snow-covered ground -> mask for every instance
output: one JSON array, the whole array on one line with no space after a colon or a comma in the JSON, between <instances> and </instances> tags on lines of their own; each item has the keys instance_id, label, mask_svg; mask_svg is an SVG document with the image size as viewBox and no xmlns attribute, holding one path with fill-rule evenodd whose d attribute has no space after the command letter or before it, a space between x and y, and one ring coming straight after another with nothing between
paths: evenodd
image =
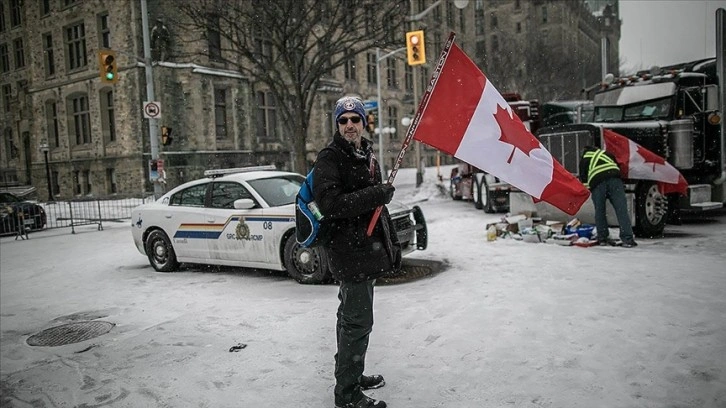
<instances>
[{"instance_id":1,"label":"snow-covered ground","mask_svg":"<svg viewBox=\"0 0 726 408\"><path fill-rule=\"evenodd\" d=\"M640 241L637 249L565 247L500 239L488 243L484 226L503 216L476 210L470 202L456 202L440 194L435 186L436 169L428 168L424 185L416 190L414 171L405 168L398 173L396 199L421 206L430 228L429 249L411 255L408 262L444 261L444 271L420 280L376 287L375 324L367 357L367 372L384 374L387 386L370 393L395 408L462 407L726 407L726 213L666 228L666 237ZM337 286L302 286L278 273L240 269L191 266L176 274L155 273L132 243L129 223L105 223L103 232L93 226L31 233L28 241L0 238L0 381L3 407L332 407L334 335ZM83 342L56 347L27 346L28 337L47 328L82 319L115 323L110 332ZM229 352L239 342L247 348Z\"/></svg>"}]
</instances>

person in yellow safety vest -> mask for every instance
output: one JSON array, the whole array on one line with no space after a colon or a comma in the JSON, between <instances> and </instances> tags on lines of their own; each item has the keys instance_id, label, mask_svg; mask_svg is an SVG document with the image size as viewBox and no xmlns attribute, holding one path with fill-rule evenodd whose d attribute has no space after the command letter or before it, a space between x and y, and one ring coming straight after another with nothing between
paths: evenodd
<instances>
[{"instance_id":1,"label":"person in yellow safety vest","mask_svg":"<svg viewBox=\"0 0 726 408\"><path fill-rule=\"evenodd\" d=\"M591 146L586 146L579 164L579 178L590 190L594 206L597 232L597 240L600 245L616 245L615 241L610 239L606 214L606 200L609 200L615 212L620 229L620 238L623 247L630 248L637 246L634 237L628 211L624 185L620 176L620 169L613 155L601 149Z\"/></svg>"}]
</instances>

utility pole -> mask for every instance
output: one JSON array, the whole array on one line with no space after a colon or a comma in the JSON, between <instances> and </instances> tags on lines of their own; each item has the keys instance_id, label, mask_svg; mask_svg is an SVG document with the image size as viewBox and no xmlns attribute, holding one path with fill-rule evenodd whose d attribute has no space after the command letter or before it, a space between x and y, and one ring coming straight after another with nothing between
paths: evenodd
<instances>
[{"instance_id":1,"label":"utility pole","mask_svg":"<svg viewBox=\"0 0 726 408\"><path fill-rule=\"evenodd\" d=\"M144 55L145 75L146 83L147 101L155 101L154 85L151 56L149 27L147 7L147 0L140 0L141 8ZM158 132L158 126L156 117L148 119L149 128L150 148L151 160L155 161L159 159ZM159 198L163 193L161 184L157 180L153 181L154 193L155 198Z\"/></svg>"}]
</instances>

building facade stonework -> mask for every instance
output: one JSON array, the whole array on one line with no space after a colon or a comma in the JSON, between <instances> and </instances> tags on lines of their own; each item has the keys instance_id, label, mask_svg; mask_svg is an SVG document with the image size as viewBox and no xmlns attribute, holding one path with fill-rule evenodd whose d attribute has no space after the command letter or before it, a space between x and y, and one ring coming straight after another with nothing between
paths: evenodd
<instances>
[{"instance_id":1,"label":"building facade stonework","mask_svg":"<svg viewBox=\"0 0 726 408\"><path fill-rule=\"evenodd\" d=\"M136 195L153 190L149 177L150 152L149 125L143 114L147 86L145 76L141 0L0 0L0 187L17 184L36 186L39 199L47 198L45 153L40 149L46 145L52 192L56 199ZM155 98L161 105L161 116L157 124L171 129L172 144L159 146L165 172L164 185L167 189L201 176L204 169L273 164L282 169L292 169L291 146L276 112L275 102L267 97L266 89L231 66L209 57L209 46L173 24L178 2L169 0L147 0ZM413 115L442 47L451 30L457 32L457 43L487 72L503 49L495 47L492 35L515 37L526 23L531 36L547 30L548 47L565 50L574 42L588 45L579 47L578 56L589 56L596 72L600 70L600 47L591 39L602 36L604 23L598 11L585 12L581 2L576 9L551 0L472 0L465 9L454 8L453 0L444 0L421 20L411 24L411 29L425 29L427 64L415 68L407 65L403 51L377 63L375 52L359 53L345 66L334 69L316 91L317 99L312 108L306 147L309 162L328 143L335 127L330 114L336 100L344 94L355 94L367 100L377 100L377 67L381 72L379 114L383 113L383 127L396 129L383 135L385 168L391 169L407 129L400 120ZM546 100L550 96L525 86L534 68L525 64L506 73L495 72L504 85ZM119 81L105 84L99 76L98 50L109 49L116 53ZM615 13L611 21L610 44L617 44L620 22L617 15L617 0L613 0ZM412 16L433 6L434 0L410 0ZM423 147L422 160L429 166L436 164L436 151ZM526 61L526 48L508 50L510 61ZM568 93L581 88L583 82L598 80L594 77L577 77ZM610 66L617 60L617 47L609 48ZM560 82L552 80L544 89L554 93ZM403 166L414 167L414 155L410 151ZM550 25L542 19L542 12L550 16ZM452 158L445 156L439 159L451 163ZM377 134L368 136L379 144ZM539 17L538 24L526 22Z\"/></svg>"}]
</instances>

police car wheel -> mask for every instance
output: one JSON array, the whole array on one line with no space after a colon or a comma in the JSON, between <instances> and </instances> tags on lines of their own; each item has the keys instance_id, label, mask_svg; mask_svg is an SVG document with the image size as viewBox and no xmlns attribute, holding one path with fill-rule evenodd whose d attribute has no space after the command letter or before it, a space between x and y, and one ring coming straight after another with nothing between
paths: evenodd
<instances>
[{"instance_id":1,"label":"police car wheel","mask_svg":"<svg viewBox=\"0 0 726 408\"><path fill-rule=\"evenodd\" d=\"M170 272L176 270L178 263L172 244L166 234L160 230L153 230L148 236L145 243L146 253L150 262L150 263L155 270L161 272Z\"/></svg>"},{"instance_id":2,"label":"police car wheel","mask_svg":"<svg viewBox=\"0 0 726 408\"><path fill-rule=\"evenodd\" d=\"M286 241L284 252L284 263L289 275L301 284L319 284L328 281L329 277L329 272L327 256L322 248L304 248L297 243L294 233Z\"/></svg>"}]
</instances>

